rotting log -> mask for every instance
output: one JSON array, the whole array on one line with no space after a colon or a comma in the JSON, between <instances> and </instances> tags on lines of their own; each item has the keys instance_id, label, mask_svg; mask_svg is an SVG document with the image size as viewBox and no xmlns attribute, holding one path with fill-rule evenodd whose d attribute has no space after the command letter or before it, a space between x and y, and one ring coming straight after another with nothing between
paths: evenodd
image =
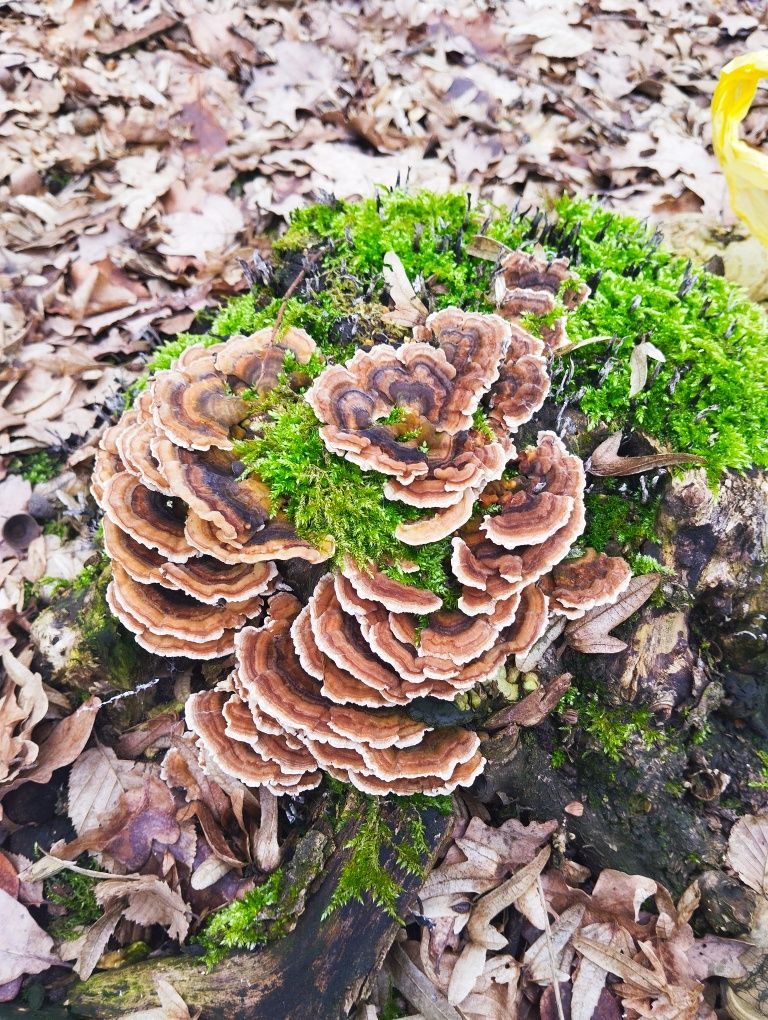
<instances>
[{"instance_id":1,"label":"rotting log","mask_svg":"<svg viewBox=\"0 0 768 1020\"><path fill-rule=\"evenodd\" d=\"M200 1009L207 1020L340 1020L364 997L398 931L398 923L369 902L351 901L323 920L323 915L330 902L349 853L342 848L330 858L319 887L309 898L307 907L293 932L258 951L235 953L209 971L199 957L179 956L150 960L118 970L99 973L72 988L68 1001L73 1016L111 1020L133 1011L158 1005L155 983L159 977L170 982L190 1007ZM429 807L421 812L429 852L421 861L426 876L447 843L452 827L452 818ZM396 868L394 848L383 851L382 864L403 888L397 903L398 914L403 918L412 907L424 879ZM387 807L385 817L392 826L396 842L408 839L408 826L396 807Z\"/></svg>"}]
</instances>

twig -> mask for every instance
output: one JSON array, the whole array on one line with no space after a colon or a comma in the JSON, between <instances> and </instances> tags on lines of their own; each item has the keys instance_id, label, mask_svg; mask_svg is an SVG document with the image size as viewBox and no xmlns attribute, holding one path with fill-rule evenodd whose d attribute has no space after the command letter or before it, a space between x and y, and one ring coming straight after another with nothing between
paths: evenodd
<instances>
[{"instance_id":1,"label":"twig","mask_svg":"<svg viewBox=\"0 0 768 1020\"><path fill-rule=\"evenodd\" d=\"M303 281L306 276L308 269L308 265L305 265L297 275L286 291L276 317L270 342L274 343L288 302L293 294Z\"/></svg>"},{"instance_id":2,"label":"twig","mask_svg":"<svg viewBox=\"0 0 768 1020\"><path fill-rule=\"evenodd\" d=\"M540 875L536 877L537 889L544 914L545 922L545 931L546 941L552 974L553 989L559 1020L565 1020L559 987L558 970L553 950L551 932L546 901Z\"/></svg>"}]
</instances>

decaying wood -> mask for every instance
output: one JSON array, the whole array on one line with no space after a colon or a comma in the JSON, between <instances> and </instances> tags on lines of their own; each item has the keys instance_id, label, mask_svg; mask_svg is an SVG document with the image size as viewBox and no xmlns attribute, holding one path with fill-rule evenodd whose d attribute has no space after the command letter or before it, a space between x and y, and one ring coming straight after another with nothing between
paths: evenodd
<instances>
[{"instance_id":1,"label":"decaying wood","mask_svg":"<svg viewBox=\"0 0 768 1020\"><path fill-rule=\"evenodd\" d=\"M349 853L340 849L330 860L319 888L311 898L296 928L285 937L259 951L233 954L209 972L198 957L180 956L151 960L115 971L98 973L71 991L68 1004L77 1016L111 1020L132 1011L157 1006L156 978L163 978L171 983L189 1006L201 1009L206 1020L333 1020L346 1016L366 993L395 937L399 925L369 902L351 902L323 921L322 916L331 899ZM429 808L422 813L429 854L422 862L427 873L443 848L452 827L452 819ZM383 865L399 880L403 890L396 906L401 917L407 914L424 879L396 870L393 850L386 850ZM408 840L408 827L388 808L397 840Z\"/></svg>"}]
</instances>

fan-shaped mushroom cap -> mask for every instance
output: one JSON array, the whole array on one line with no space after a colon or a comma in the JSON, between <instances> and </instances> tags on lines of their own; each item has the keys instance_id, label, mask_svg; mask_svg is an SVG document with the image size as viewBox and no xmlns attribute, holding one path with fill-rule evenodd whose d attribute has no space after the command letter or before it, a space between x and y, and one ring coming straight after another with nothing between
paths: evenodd
<instances>
[{"instance_id":1,"label":"fan-shaped mushroom cap","mask_svg":"<svg viewBox=\"0 0 768 1020\"><path fill-rule=\"evenodd\" d=\"M494 516L486 516L480 526L491 541L508 549L524 549L521 553L523 578L532 581L565 556L584 526L583 497L585 478L582 462L578 457L568 454L561 440L553 432L540 432L537 447L522 452L518 459L518 466L525 488L505 499L501 513Z\"/></svg>"},{"instance_id":2,"label":"fan-shaped mushroom cap","mask_svg":"<svg viewBox=\"0 0 768 1020\"><path fill-rule=\"evenodd\" d=\"M226 377L233 377L257 392L266 392L274 387L284 367L286 353L291 352L300 364L306 364L317 350L314 340L302 329L290 326L279 338L274 338L275 332L274 327L267 327L248 336L237 335L229 338L216 355L215 368Z\"/></svg>"},{"instance_id":3,"label":"fan-shaped mushroom cap","mask_svg":"<svg viewBox=\"0 0 768 1020\"><path fill-rule=\"evenodd\" d=\"M550 313L555 307L555 298L563 284L574 282L564 295L564 299L575 303L567 307L573 307L588 296L589 290L583 284L575 285L576 277L569 271L567 258L558 258L548 262L522 251L513 251L504 257L499 264L499 273L496 279L496 300L502 315L516 317L527 311L541 316Z\"/></svg>"},{"instance_id":4,"label":"fan-shaped mushroom cap","mask_svg":"<svg viewBox=\"0 0 768 1020\"><path fill-rule=\"evenodd\" d=\"M269 516L270 497L268 488L256 477L239 478L235 473L235 460L230 454L216 449L204 452L193 452L179 447L164 437L153 441L153 452L159 462L175 496L182 498L196 515L210 522L225 541L237 545L243 544L264 525Z\"/></svg>"},{"instance_id":5,"label":"fan-shaped mushroom cap","mask_svg":"<svg viewBox=\"0 0 768 1020\"><path fill-rule=\"evenodd\" d=\"M632 574L628 563L620 557L611 557L589 548L582 556L559 563L542 581L542 586L549 596L551 610L570 619L578 619L592 608L613 603L629 584Z\"/></svg>"},{"instance_id":6,"label":"fan-shaped mushroom cap","mask_svg":"<svg viewBox=\"0 0 768 1020\"><path fill-rule=\"evenodd\" d=\"M215 370L213 356L206 352L210 362L210 370L193 377L177 367L158 373L150 383L153 417L157 429L177 445L189 450L231 449L230 428L248 415L248 404L228 391L225 380Z\"/></svg>"},{"instance_id":7,"label":"fan-shaped mushroom cap","mask_svg":"<svg viewBox=\"0 0 768 1020\"><path fill-rule=\"evenodd\" d=\"M302 775L316 769L316 761L303 743L282 731L274 732L274 726L262 727L262 721L266 717L252 714L246 702L235 693L226 698L222 706L222 712L226 724L225 729L226 735L248 744L263 760L277 765L284 775Z\"/></svg>"},{"instance_id":8,"label":"fan-shaped mushroom cap","mask_svg":"<svg viewBox=\"0 0 768 1020\"><path fill-rule=\"evenodd\" d=\"M530 584L521 591L519 604L513 623L502 633L503 646L507 655L512 654L522 655L529 651L546 629L548 618L548 597L534 584Z\"/></svg>"},{"instance_id":9,"label":"fan-shaped mushroom cap","mask_svg":"<svg viewBox=\"0 0 768 1020\"><path fill-rule=\"evenodd\" d=\"M458 610L442 610L430 616L428 625L420 632L419 654L448 659L459 664L467 663L489 649L498 638L500 628L512 621L505 618L511 613L512 619L517 608L517 596L513 595L510 599L498 603L492 615L470 616Z\"/></svg>"},{"instance_id":10,"label":"fan-shaped mushroom cap","mask_svg":"<svg viewBox=\"0 0 768 1020\"><path fill-rule=\"evenodd\" d=\"M456 394L451 400L466 416L460 429L468 429L471 425L471 417L478 408L482 395L498 377L499 367L509 346L511 335L509 324L498 315L467 312L455 307L449 307L429 315L424 325L414 330L414 338L436 343L456 372ZM444 431L460 431L443 428Z\"/></svg>"},{"instance_id":11,"label":"fan-shaped mushroom cap","mask_svg":"<svg viewBox=\"0 0 768 1020\"><path fill-rule=\"evenodd\" d=\"M263 607L263 600L259 595L242 602L213 606L201 602L183 592L165 588L152 584L141 584L133 580L116 560L113 564L113 577L111 583L117 605L127 610L132 620L137 620L143 629L161 635L166 635L186 640L193 644L215 640L223 635L225 631L242 626L248 619L258 615Z\"/></svg>"},{"instance_id":12,"label":"fan-shaped mushroom cap","mask_svg":"<svg viewBox=\"0 0 768 1020\"><path fill-rule=\"evenodd\" d=\"M542 407L550 388L550 381L546 360L543 356L543 343L517 324L512 324L512 342L500 370L499 377L490 392L491 421L497 420L508 429L515 431L526 422Z\"/></svg>"},{"instance_id":13,"label":"fan-shaped mushroom cap","mask_svg":"<svg viewBox=\"0 0 768 1020\"><path fill-rule=\"evenodd\" d=\"M450 794L459 786L469 786L483 770L486 761L478 752L467 762L458 764L449 778L444 780L438 777L420 777L413 779L395 779L385 780L366 772L340 769L335 773L337 778L349 782L364 793L380 796L391 794L407 796L417 793L433 796Z\"/></svg>"},{"instance_id":14,"label":"fan-shaped mushroom cap","mask_svg":"<svg viewBox=\"0 0 768 1020\"><path fill-rule=\"evenodd\" d=\"M430 472L430 467L448 472L457 471L466 475L460 488L473 484L472 474L489 473L491 460L505 459L503 447L481 457L476 468L467 455L465 464L455 465L456 456L483 445L495 445L462 438L459 448L438 438L440 434L450 437L472 430L472 417L489 385L498 377L498 367L511 337L508 324L496 316L470 314L448 308L430 317L419 334L439 343L438 347L417 341L396 349L380 344L367 351L358 351L346 366L330 366L317 379L305 396L323 424L321 435L327 448L364 468L394 476L403 486ZM381 423L396 407L407 413L406 439L400 423ZM426 441L427 451L420 449Z\"/></svg>"},{"instance_id":15,"label":"fan-shaped mushroom cap","mask_svg":"<svg viewBox=\"0 0 768 1020\"><path fill-rule=\"evenodd\" d=\"M184 562L198 551L186 540L183 510L178 503L143 485L131 473L123 472L116 475L108 482L103 494L104 511L117 527L126 532L140 544L156 550L173 562Z\"/></svg>"},{"instance_id":16,"label":"fan-shaped mushroom cap","mask_svg":"<svg viewBox=\"0 0 768 1020\"><path fill-rule=\"evenodd\" d=\"M301 559L311 563L322 563L334 554L334 544L329 540L324 547L317 547L298 537L293 527L280 517L273 518L241 546L231 545L224 541L211 523L190 512L186 522L186 536L194 550L211 556L227 564L247 563L252 564L272 560Z\"/></svg>"},{"instance_id":17,"label":"fan-shaped mushroom cap","mask_svg":"<svg viewBox=\"0 0 768 1020\"><path fill-rule=\"evenodd\" d=\"M116 525L109 517L104 516L103 523L104 547L110 559L119 563L132 579L141 584L163 584L162 567L168 562L157 550L141 544Z\"/></svg>"},{"instance_id":18,"label":"fan-shaped mushroom cap","mask_svg":"<svg viewBox=\"0 0 768 1020\"><path fill-rule=\"evenodd\" d=\"M122 418L119 422L105 431L101 438L96 452L91 480L91 492L98 506L104 510L104 492L108 484L115 475L126 470L117 445L117 440L125 427Z\"/></svg>"},{"instance_id":19,"label":"fan-shaped mushroom cap","mask_svg":"<svg viewBox=\"0 0 768 1020\"><path fill-rule=\"evenodd\" d=\"M356 566L348 557L342 568L342 573L349 581L354 589L361 598L377 602L394 612L409 612L423 614L435 611L442 606L442 600L431 591L404 584L389 577L371 564L364 570Z\"/></svg>"},{"instance_id":20,"label":"fan-shaped mushroom cap","mask_svg":"<svg viewBox=\"0 0 768 1020\"><path fill-rule=\"evenodd\" d=\"M157 436L150 410L151 394L144 389L137 400L135 411L135 419L126 426L116 440L120 454L127 468L147 487L168 496L172 495L168 482L151 450L151 443Z\"/></svg>"},{"instance_id":21,"label":"fan-shaped mushroom cap","mask_svg":"<svg viewBox=\"0 0 768 1020\"><path fill-rule=\"evenodd\" d=\"M479 737L473 732L455 727L444 727L427 733L419 744L406 748L375 749L362 745L359 750L368 772L383 780L409 779L427 776L436 776L445 780L451 777L456 767L473 759L479 748Z\"/></svg>"},{"instance_id":22,"label":"fan-shaped mushroom cap","mask_svg":"<svg viewBox=\"0 0 768 1020\"><path fill-rule=\"evenodd\" d=\"M402 523L395 529L395 537L407 545L418 546L429 544L447 537L464 525L472 515L476 493L472 488L465 491L461 498L456 504L436 511L432 516L410 523Z\"/></svg>"},{"instance_id":23,"label":"fan-shaped mushroom cap","mask_svg":"<svg viewBox=\"0 0 768 1020\"><path fill-rule=\"evenodd\" d=\"M164 586L176 588L206 604L217 605L223 600L238 605L266 592L278 572L272 562L262 562L255 564L242 563L227 565L206 556L189 559L185 564L166 563L161 571Z\"/></svg>"},{"instance_id":24,"label":"fan-shaped mushroom cap","mask_svg":"<svg viewBox=\"0 0 768 1020\"><path fill-rule=\"evenodd\" d=\"M403 746L418 742L429 728L396 711L375 711L355 706L334 705L322 696L319 682L304 671L296 654L288 626L284 625L240 630L236 639L239 678L248 695L249 703L264 711L291 733L337 746L355 746L362 742L378 747Z\"/></svg>"},{"instance_id":25,"label":"fan-shaped mushroom cap","mask_svg":"<svg viewBox=\"0 0 768 1020\"><path fill-rule=\"evenodd\" d=\"M399 692L403 685L401 677L388 665L378 659L363 635L360 623L356 617L343 611L337 596L333 576L327 573L318 583L308 605L315 644L336 666L386 697L392 692L391 699L396 702L403 699Z\"/></svg>"},{"instance_id":26,"label":"fan-shaped mushroom cap","mask_svg":"<svg viewBox=\"0 0 768 1020\"><path fill-rule=\"evenodd\" d=\"M114 583L110 583L106 592L106 599L111 611L127 629L133 633L135 641L144 649L154 654L165 656L183 656L190 659L207 660L230 654L234 651L234 630L225 631L220 637L209 641L190 643L187 639L174 636L157 634L148 629L128 611L126 607L117 600Z\"/></svg>"},{"instance_id":27,"label":"fan-shaped mushroom cap","mask_svg":"<svg viewBox=\"0 0 768 1020\"><path fill-rule=\"evenodd\" d=\"M386 481L383 494L389 499L400 501L412 506L423 507L449 507L458 503L468 489L479 491L489 482L500 478L508 461L516 455L513 444L505 436L490 442L478 433L465 431L453 436L442 434L427 453L427 473L405 483L397 479Z\"/></svg>"},{"instance_id":28,"label":"fan-shaped mushroom cap","mask_svg":"<svg viewBox=\"0 0 768 1020\"><path fill-rule=\"evenodd\" d=\"M353 704L374 708L388 707L393 704L406 704L408 700L406 696L390 688L385 691L376 690L337 665L319 649L315 640L308 606L305 606L296 618L291 629L292 640L303 669L311 676L322 682L321 694L336 704Z\"/></svg>"},{"instance_id":29,"label":"fan-shaped mushroom cap","mask_svg":"<svg viewBox=\"0 0 768 1020\"><path fill-rule=\"evenodd\" d=\"M249 742L235 738L227 732L227 726L223 711L228 696L225 692L214 690L200 692L189 697L185 704L185 715L188 727L197 735L198 743L204 753L225 773L238 779L248 786L266 786L275 793L295 793L318 786L321 777L316 770L289 774L275 761L266 760L256 752Z\"/></svg>"},{"instance_id":30,"label":"fan-shaped mushroom cap","mask_svg":"<svg viewBox=\"0 0 768 1020\"><path fill-rule=\"evenodd\" d=\"M503 512L495 516L486 516L480 526L491 541L509 550L542 542L567 522L574 507L575 499L568 495L558 495L549 491L531 492L522 490L512 496L504 507Z\"/></svg>"}]
</instances>

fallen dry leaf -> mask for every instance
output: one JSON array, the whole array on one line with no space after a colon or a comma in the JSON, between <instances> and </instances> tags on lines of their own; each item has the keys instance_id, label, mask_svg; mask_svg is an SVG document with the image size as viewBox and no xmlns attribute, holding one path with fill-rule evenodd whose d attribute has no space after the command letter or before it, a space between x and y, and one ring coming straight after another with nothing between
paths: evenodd
<instances>
[{"instance_id":1,"label":"fallen dry leaf","mask_svg":"<svg viewBox=\"0 0 768 1020\"><path fill-rule=\"evenodd\" d=\"M653 573L632 577L627 588L614 604L590 610L580 619L569 622L565 628L566 642L575 650L589 654L599 653L608 654L622 651L627 647L627 643L610 635L609 631L626 620L644 604L659 585L661 578L659 574Z\"/></svg>"},{"instance_id":2,"label":"fallen dry leaf","mask_svg":"<svg viewBox=\"0 0 768 1020\"><path fill-rule=\"evenodd\" d=\"M618 452L622 439L622 432L617 432L604 441L594 450L586 464L586 470L595 475L609 477L619 477L682 464L704 464L705 460L699 456L683 453L664 453L629 457L619 456Z\"/></svg>"},{"instance_id":3,"label":"fallen dry leaf","mask_svg":"<svg viewBox=\"0 0 768 1020\"><path fill-rule=\"evenodd\" d=\"M53 952L54 942L35 922L26 908L3 889L0 889L0 912L3 922L0 928L0 985L13 981L25 974L36 974L61 961Z\"/></svg>"}]
</instances>

